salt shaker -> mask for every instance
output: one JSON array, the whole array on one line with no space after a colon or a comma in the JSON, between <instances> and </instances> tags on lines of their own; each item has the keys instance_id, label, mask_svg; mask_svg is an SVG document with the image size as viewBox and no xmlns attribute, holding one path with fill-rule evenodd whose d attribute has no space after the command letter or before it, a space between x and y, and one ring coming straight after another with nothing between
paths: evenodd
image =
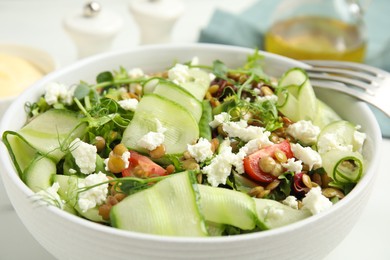
<instances>
[{"instance_id":1,"label":"salt shaker","mask_svg":"<svg viewBox=\"0 0 390 260\"><path fill-rule=\"evenodd\" d=\"M109 50L113 40L123 26L123 19L117 14L108 10L102 10L101 6L98 2L91 1L86 4L82 10L78 10L64 17L63 24L65 30L76 44L78 52L78 57L81 58L102 52Z\"/></svg>"},{"instance_id":2,"label":"salt shaker","mask_svg":"<svg viewBox=\"0 0 390 260\"><path fill-rule=\"evenodd\" d=\"M169 42L172 29L178 18L182 15L184 8L182 1L178 0L132 0L130 3L130 11L134 19L139 26L141 39L140 40L141 44L147 44L164 43Z\"/></svg>"}]
</instances>

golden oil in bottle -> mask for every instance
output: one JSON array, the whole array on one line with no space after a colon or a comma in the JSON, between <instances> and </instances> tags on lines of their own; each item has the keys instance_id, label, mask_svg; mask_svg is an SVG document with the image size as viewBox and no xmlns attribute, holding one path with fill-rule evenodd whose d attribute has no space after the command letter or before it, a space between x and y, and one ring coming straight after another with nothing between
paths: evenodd
<instances>
[{"instance_id":1,"label":"golden oil in bottle","mask_svg":"<svg viewBox=\"0 0 390 260\"><path fill-rule=\"evenodd\" d=\"M303 59L339 60L346 61L363 62L366 49L366 45L363 34L358 26L346 23L342 21L326 17L310 16L297 17L287 20L276 22L265 35L265 50L270 52L297 59Z\"/></svg>"}]
</instances>

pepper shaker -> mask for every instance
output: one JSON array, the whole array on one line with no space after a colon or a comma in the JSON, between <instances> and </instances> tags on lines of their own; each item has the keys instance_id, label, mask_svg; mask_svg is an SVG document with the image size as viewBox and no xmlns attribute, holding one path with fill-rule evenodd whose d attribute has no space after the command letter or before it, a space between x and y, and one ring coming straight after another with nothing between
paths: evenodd
<instances>
[{"instance_id":1,"label":"pepper shaker","mask_svg":"<svg viewBox=\"0 0 390 260\"><path fill-rule=\"evenodd\" d=\"M108 10L103 10L100 4L91 0L84 6L83 10L78 10L64 17L63 24L65 30L76 44L78 52L78 57L81 58L102 52L109 50L113 40L123 26L123 19L117 14Z\"/></svg>"},{"instance_id":2,"label":"pepper shaker","mask_svg":"<svg viewBox=\"0 0 390 260\"><path fill-rule=\"evenodd\" d=\"M130 3L130 11L140 30L140 40L141 44L147 44L164 43L169 42L172 29L178 18L182 15L184 8L182 1L178 0L132 0Z\"/></svg>"}]
</instances>

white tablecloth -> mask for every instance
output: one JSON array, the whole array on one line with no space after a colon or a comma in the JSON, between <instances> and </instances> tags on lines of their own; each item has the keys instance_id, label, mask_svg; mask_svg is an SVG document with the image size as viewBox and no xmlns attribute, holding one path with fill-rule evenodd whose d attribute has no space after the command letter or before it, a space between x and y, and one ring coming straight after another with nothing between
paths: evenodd
<instances>
[{"instance_id":1,"label":"white tablecloth","mask_svg":"<svg viewBox=\"0 0 390 260\"><path fill-rule=\"evenodd\" d=\"M19 0L0 0L0 41L7 42L27 44L45 49L53 55L61 67L65 66L77 60L76 50L74 44L62 29L62 20L65 14L82 6L83 2L74 0L60 0L56 1L44 0L25 1ZM383 144L382 160L379 170L380 174L376 182L376 187L359 221L352 231L338 247L327 256L325 260L352 259L374 259L379 260L390 259L390 252L388 245L390 238L390 205L387 201L388 189L390 182L390 176L387 164L390 153L390 139L384 139ZM40 246L28 232L18 218L11 205L4 190L2 183L0 183L0 259L35 259L46 260L54 258ZM184 14L178 21L173 29L171 41L177 43L197 41L199 31L208 21L216 7L233 12L239 12L252 4L254 0L183 0L186 5L186 10ZM124 18L125 27L114 41L112 48L116 50L137 46L139 42L138 27L131 18L128 8L128 1L122 0L100 0L104 8L108 8L116 12Z\"/></svg>"}]
</instances>

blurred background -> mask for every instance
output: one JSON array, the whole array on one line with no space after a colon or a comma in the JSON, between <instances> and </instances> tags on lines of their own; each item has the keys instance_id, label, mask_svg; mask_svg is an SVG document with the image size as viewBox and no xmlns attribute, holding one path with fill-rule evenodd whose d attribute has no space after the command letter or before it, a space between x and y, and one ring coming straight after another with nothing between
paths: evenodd
<instances>
[{"instance_id":1,"label":"blurred background","mask_svg":"<svg viewBox=\"0 0 390 260\"><path fill-rule=\"evenodd\" d=\"M76 43L69 30L69 25L74 27L73 32L80 29L84 36L104 29L113 31L111 39L111 45L99 51L116 50L133 47L143 44L166 42L170 43L205 42L212 42L252 47L264 48L264 36L268 30L277 20L293 14L292 9L296 14L303 10L314 13L318 11L306 7L319 5L322 10L323 2L332 4L333 0L295 0L291 1L281 0L180 0L175 1L161 0L101 0L97 1L101 7L100 13L95 17L87 19L90 25L82 25L82 19L77 20L74 14L78 12L82 12L87 1L77 0L0 0L0 42L26 44L46 50L57 60L60 66L64 66L80 58L77 48L80 42ZM363 37L366 42L366 54L363 62L390 70L390 53L387 48L390 48L390 19L386 13L390 8L390 3L386 0L361 0L363 8L362 17L364 22ZM115 17L115 22L122 23L118 28L94 28L91 21L108 12ZM326 10L327 15L332 15L336 18L347 19L354 10L347 10L346 6L355 1L349 0L338 0L334 2L344 3L333 9ZM164 30L164 35L143 41L141 37L143 33L156 34L156 26L148 26L153 17L157 22L158 26L164 26L170 28ZM139 20L139 16L150 16L147 22ZM147 9L147 6L155 6L155 10ZM285 8L280 8L280 4L284 4Z\"/></svg>"}]
</instances>

